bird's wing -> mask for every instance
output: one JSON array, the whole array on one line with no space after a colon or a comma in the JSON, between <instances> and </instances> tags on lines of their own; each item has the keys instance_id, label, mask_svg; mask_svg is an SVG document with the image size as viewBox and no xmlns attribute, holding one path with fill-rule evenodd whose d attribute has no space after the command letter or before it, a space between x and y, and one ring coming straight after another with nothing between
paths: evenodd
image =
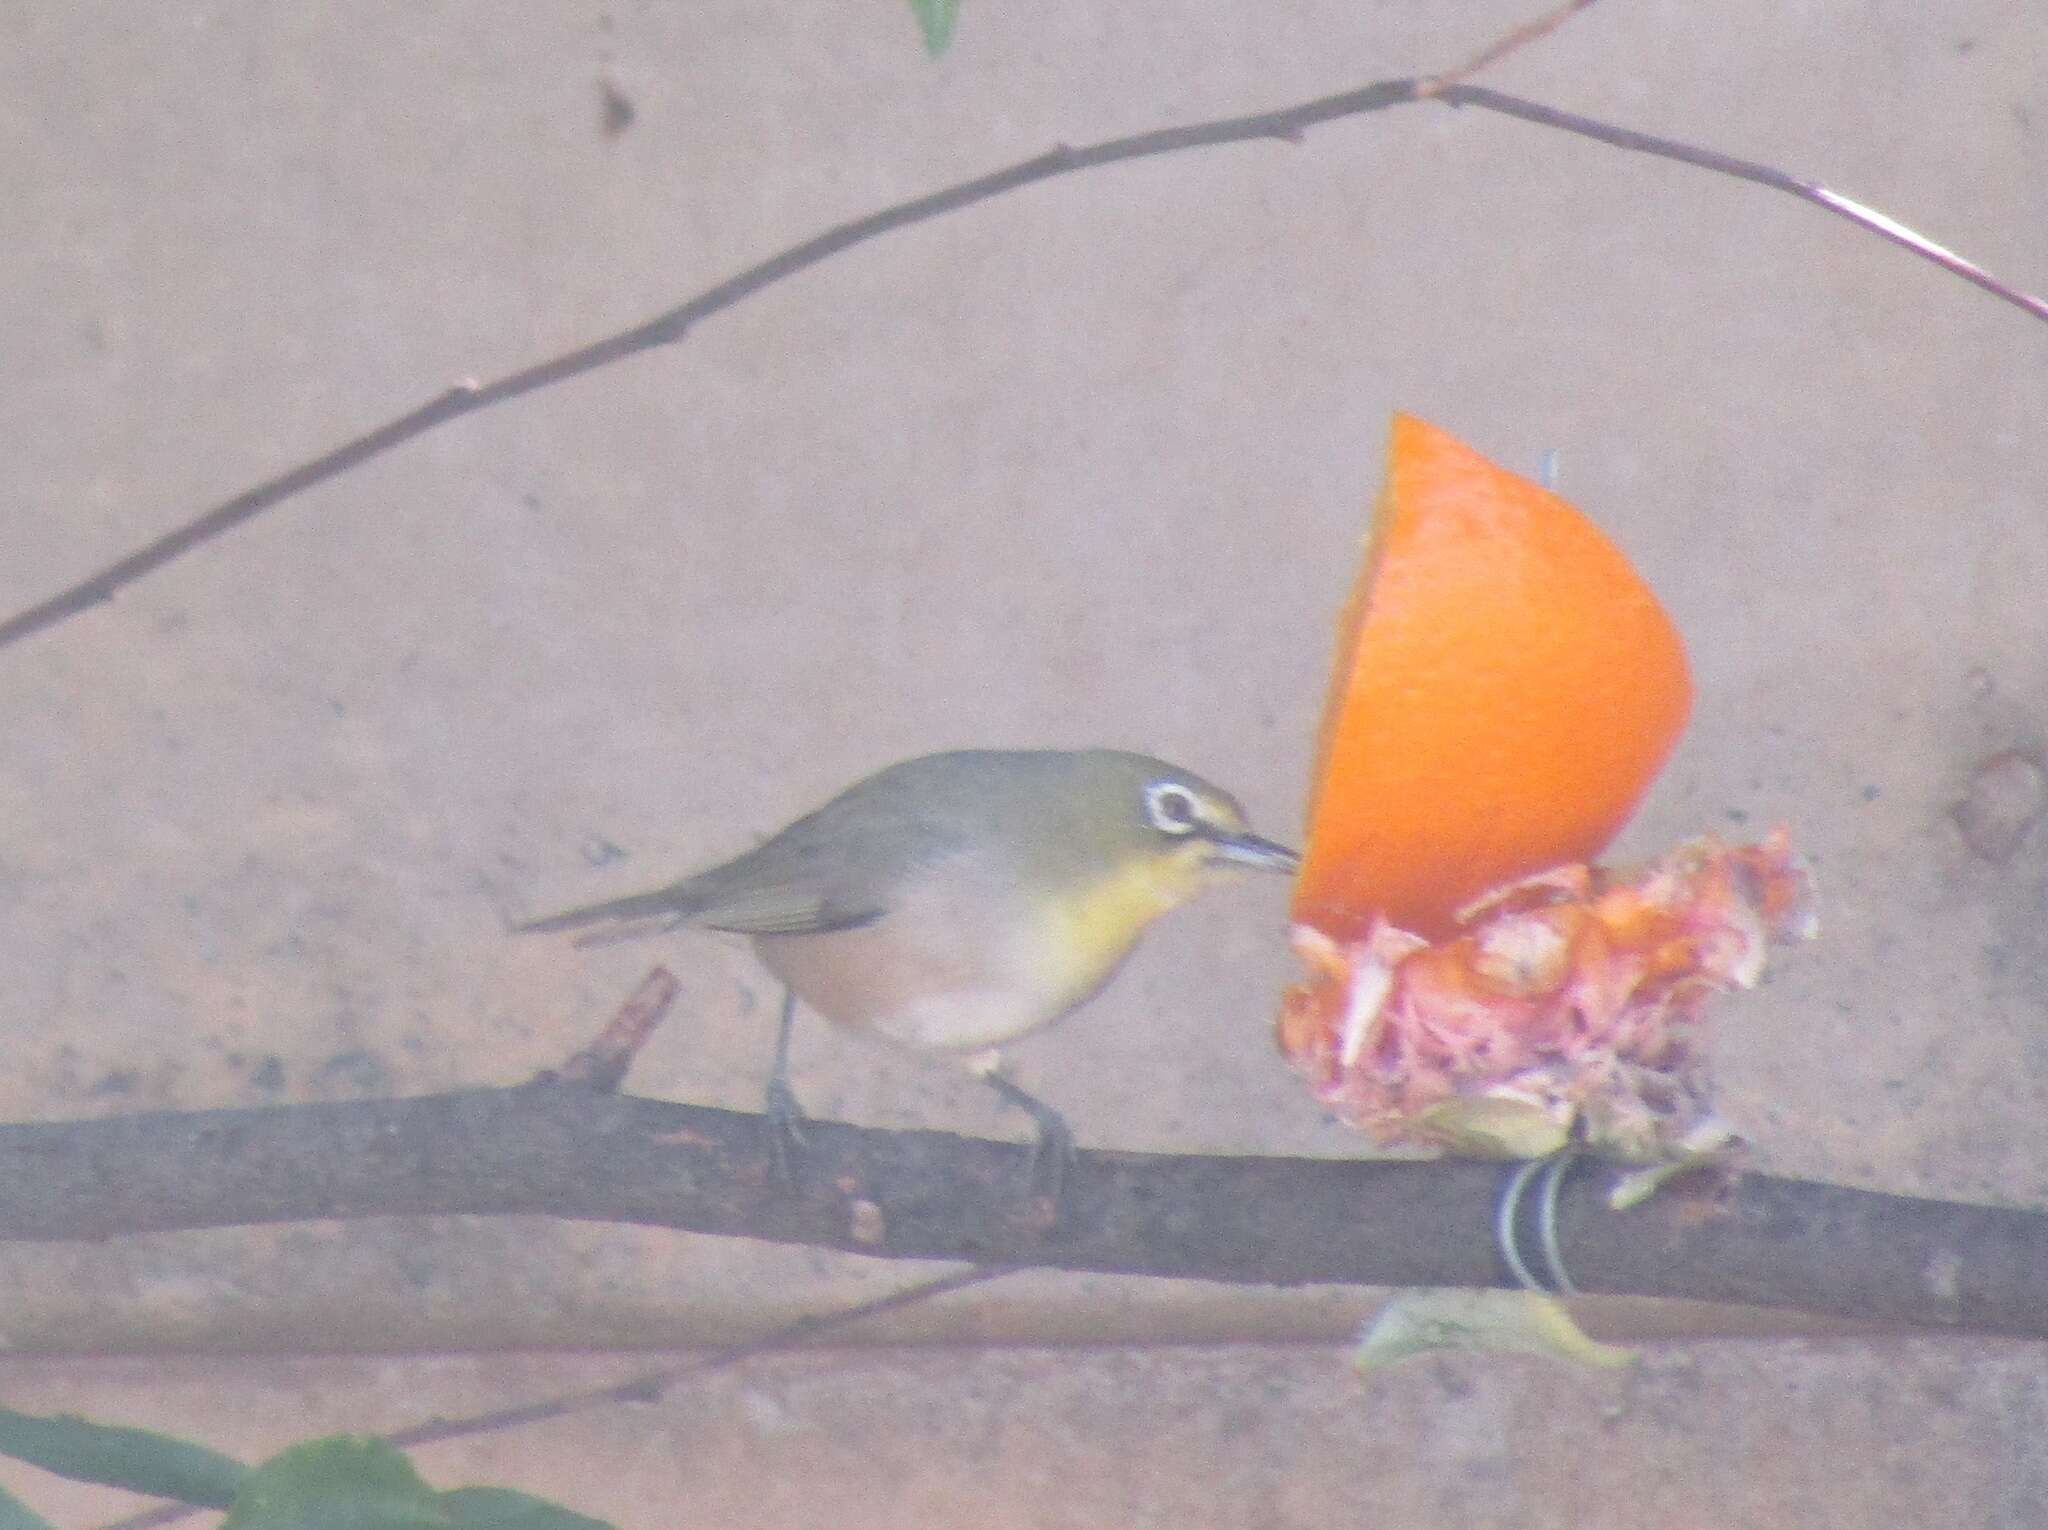
<instances>
[{"instance_id":1,"label":"bird's wing","mask_svg":"<svg viewBox=\"0 0 2048 1530\"><path fill-rule=\"evenodd\" d=\"M873 923L886 911L880 906L855 906L815 889L782 886L743 889L700 911L691 922L717 930L750 935L817 934L857 928Z\"/></svg>"},{"instance_id":2,"label":"bird's wing","mask_svg":"<svg viewBox=\"0 0 2048 1530\"><path fill-rule=\"evenodd\" d=\"M738 861L663 888L564 911L514 926L518 933L542 933L609 925L629 934L654 933L686 924L749 935L810 934L857 928L876 921L887 910L877 899L855 897L819 878L788 874L792 868L751 864L748 856Z\"/></svg>"},{"instance_id":3,"label":"bird's wing","mask_svg":"<svg viewBox=\"0 0 2048 1530\"><path fill-rule=\"evenodd\" d=\"M959 852L966 842L959 828L946 817L925 812L919 800L897 801L917 784L879 780L864 790L857 787L737 858L661 888L561 913L517 926L520 931L542 932L633 922L659 928L687 924L748 935L818 934L863 927L883 917L902 881Z\"/></svg>"},{"instance_id":4,"label":"bird's wing","mask_svg":"<svg viewBox=\"0 0 2048 1530\"><path fill-rule=\"evenodd\" d=\"M633 926L630 934L655 933L684 924L749 935L822 933L860 927L875 921L886 911L878 906L849 906L813 889L772 886L736 889L730 895L707 902L683 893L683 888L666 888L565 911L515 925L516 933L547 933L602 925Z\"/></svg>"},{"instance_id":5,"label":"bird's wing","mask_svg":"<svg viewBox=\"0 0 2048 1530\"><path fill-rule=\"evenodd\" d=\"M817 934L859 928L882 918L893 905L904 880L959 849L958 834L929 824L921 814L889 806L870 812L870 801L839 799L736 859L705 872L676 889L688 895L691 924L749 935Z\"/></svg>"}]
</instances>

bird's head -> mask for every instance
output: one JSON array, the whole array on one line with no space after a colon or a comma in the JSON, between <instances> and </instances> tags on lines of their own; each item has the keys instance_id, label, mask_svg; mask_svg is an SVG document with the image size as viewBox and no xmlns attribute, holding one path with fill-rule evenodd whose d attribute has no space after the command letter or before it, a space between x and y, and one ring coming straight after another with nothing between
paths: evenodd
<instances>
[{"instance_id":1,"label":"bird's head","mask_svg":"<svg viewBox=\"0 0 2048 1530\"><path fill-rule=\"evenodd\" d=\"M1250 869L1291 873L1299 863L1295 852L1254 832L1240 803L1232 794L1180 767L1152 757L1111 751L1093 751L1076 757L1075 777L1050 829L1060 844L1053 858L1063 863L1061 881L1087 901L1125 912L1110 922L1142 924L1197 895L1205 888Z\"/></svg>"}]
</instances>

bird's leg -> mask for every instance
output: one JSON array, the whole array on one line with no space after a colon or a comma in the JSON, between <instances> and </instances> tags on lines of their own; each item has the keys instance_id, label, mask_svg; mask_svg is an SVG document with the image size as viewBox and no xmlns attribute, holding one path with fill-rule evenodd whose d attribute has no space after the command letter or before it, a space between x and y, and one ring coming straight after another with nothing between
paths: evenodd
<instances>
[{"instance_id":1,"label":"bird's leg","mask_svg":"<svg viewBox=\"0 0 2048 1530\"><path fill-rule=\"evenodd\" d=\"M777 1175L786 1183L793 1182L792 1153L803 1141L801 1126L804 1114L789 1082L789 1053L795 1018L796 998L793 990L785 987L772 1066L765 1093L764 1112L770 1135L770 1152Z\"/></svg>"},{"instance_id":2,"label":"bird's leg","mask_svg":"<svg viewBox=\"0 0 2048 1530\"><path fill-rule=\"evenodd\" d=\"M1037 1134L1027 1165L1027 1173L1034 1192L1047 1198L1057 1219L1067 1174L1074 1161L1076 1149L1071 1130L1060 1113L998 1072L991 1070L979 1075L1005 1102L1029 1115L1037 1126Z\"/></svg>"}]
</instances>

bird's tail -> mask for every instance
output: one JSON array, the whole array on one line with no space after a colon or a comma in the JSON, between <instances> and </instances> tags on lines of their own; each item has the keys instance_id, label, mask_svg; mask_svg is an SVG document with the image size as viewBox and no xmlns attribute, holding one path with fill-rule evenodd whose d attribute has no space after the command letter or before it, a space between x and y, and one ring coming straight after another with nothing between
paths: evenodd
<instances>
[{"instance_id":1,"label":"bird's tail","mask_svg":"<svg viewBox=\"0 0 2048 1530\"><path fill-rule=\"evenodd\" d=\"M590 929L594 926L606 926L584 937L584 941L620 938L686 923L701 910L702 901L685 882L596 904L579 907L513 925L513 933L542 933Z\"/></svg>"}]
</instances>

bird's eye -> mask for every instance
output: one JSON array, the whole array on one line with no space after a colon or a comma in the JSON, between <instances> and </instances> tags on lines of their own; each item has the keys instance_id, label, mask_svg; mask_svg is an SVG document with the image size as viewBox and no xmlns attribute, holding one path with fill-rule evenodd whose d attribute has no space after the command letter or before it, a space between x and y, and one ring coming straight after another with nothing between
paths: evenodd
<instances>
[{"instance_id":1,"label":"bird's eye","mask_svg":"<svg viewBox=\"0 0 2048 1530\"><path fill-rule=\"evenodd\" d=\"M1160 782L1147 787L1145 794L1145 805L1148 818L1154 828L1166 834L1184 835L1195 829L1199 821L1198 805L1193 793L1185 787L1173 782Z\"/></svg>"}]
</instances>

